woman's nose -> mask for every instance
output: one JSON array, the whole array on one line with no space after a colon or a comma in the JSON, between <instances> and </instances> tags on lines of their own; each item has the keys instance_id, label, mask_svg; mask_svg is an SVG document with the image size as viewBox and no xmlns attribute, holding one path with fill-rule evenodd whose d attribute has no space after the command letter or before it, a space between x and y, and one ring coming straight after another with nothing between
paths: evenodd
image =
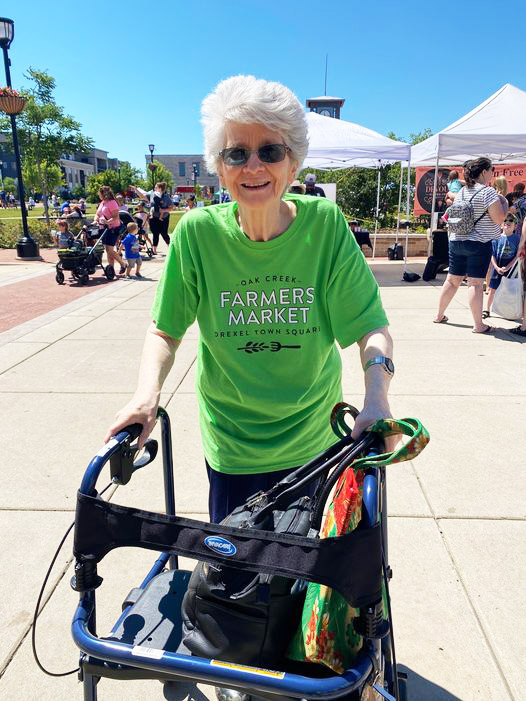
<instances>
[{"instance_id":1,"label":"woman's nose","mask_svg":"<svg viewBox=\"0 0 526 701\"><path fill-rule=\"evenodd\" d=\"M263 165L258 156L257 151L252 151L249 156L247 163L245 164L245 168L252 170L259 170Z\"/></svg>"}]
</instances>

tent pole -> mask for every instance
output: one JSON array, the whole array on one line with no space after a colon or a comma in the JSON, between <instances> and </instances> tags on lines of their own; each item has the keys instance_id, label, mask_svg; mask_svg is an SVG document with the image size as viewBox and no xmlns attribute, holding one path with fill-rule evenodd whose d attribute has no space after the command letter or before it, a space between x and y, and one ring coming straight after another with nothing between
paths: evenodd
<instances>
[{"instance_id":1,"label":"tent pole","mask_svg":"<svg viewBox=\"0 0 526 701\"><path fill-rule=\"evenodd\" d=\"M434 176L433 186L432 203L431 218L430 227L430 234L428 244L428 258L431 254L432 246L432 226L434 218L436 201L437 180L438 176L439 155L440 139L440 135L438 135L437 151L436 158Z\"/></svg>"},{"instance_id":2,"label":"tent pole","mask_svg":"<svg viewBox=\"0 0 526 701\"><path fill-rule=\"evenodd\" d=\"M407 165L407 185L406 208L406 233L405 240L404 263L404 274L406 271L407 266L408 250L409 224L410 216L410 182L411 164L409 159Z\"/></svg>"},{"instance_id":3,"label":"tent pole","mask_svg":"<svg viewBox=\"0 0 526 701\"><path fill-rule=\"evenodd\" d=\"M376 206L375 223L375 227L373 241L373 247L372 258L374 261L375 255L378 224L379 209L380 191L381 164L381 162L379 159L378 171L377 184L377 195Z\"/></svg>"},{"instance_id":4,"label":"tent pole","mask_svg":"<svg viewBox=\"0 0 526 701\"><path fill-rule=\"evenodd\" d=\"M401 205L402 195L403 175L403 171L402 162L400 162L400 167L401 171L400 174L399 193L397 217L396 239L395 244L398 244L398 240L400 227L400 217Z\"/></svg>"}]
</instances>

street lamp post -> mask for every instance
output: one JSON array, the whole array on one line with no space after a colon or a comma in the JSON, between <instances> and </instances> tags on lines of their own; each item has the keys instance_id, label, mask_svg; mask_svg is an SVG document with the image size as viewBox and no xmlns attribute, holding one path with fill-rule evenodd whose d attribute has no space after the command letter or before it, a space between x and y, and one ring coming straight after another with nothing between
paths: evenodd
<instances>
[{"instance_id":1,"label":"street lamp post","mask_svg":"<svg viewBox=\"0 0 526 701\"><path fill-rule=\"evenodd\" d=\"M194 163L192 167L193 169L193 182L194 192L197 198L197 192L196 188L197 182L198 172L197 174L198 169L196 164Z\"/></svg>"},{"instance_id":2,"label":"street lamp post","mask_svg":"<svg viewBox=\"0 0 526 701\"><path fill-rule=\"evenodd\" d=\"M15 114L10 114L13 142L13 146L16 164L18 185L18 191L20 202L22 219L23 235L17 243L17 257L25 259L39 259L39 248L38 244L32 237L29 232L22 173L21 161L18 140ZM7 87L11 88L10 61L8 54L8 50L14 37L14 24L13 20L6 18L0 18L0 43L3 53Z\"/></svg>"},{"instance_id":3,"label":"street lamp post","mask_svg":"<svg viewBox=\"0 0 526 701\"><path fill-rule=\"evenodd\" d=\"M154 144L149 144L148 149L149 147L150 155L150 161L149 168L151 172L152 186L152 191L154 190L155 186L155 171L157 166L154 163L154 148L155 148Z\"/></svg>"}]
</instances>

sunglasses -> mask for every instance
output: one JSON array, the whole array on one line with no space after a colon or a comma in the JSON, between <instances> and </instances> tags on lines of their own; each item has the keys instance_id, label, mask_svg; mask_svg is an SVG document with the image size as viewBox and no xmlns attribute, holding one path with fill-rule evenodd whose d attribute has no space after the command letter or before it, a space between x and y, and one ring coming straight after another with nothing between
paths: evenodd
<instances>
[{"instance_id":1,"label":"sunglasses","mask_svg":"<svg viewBox=\"0 0 526 701\"><path fill-rule=\"evenodd\" d=\"M516 223L516 219L512 218L509 217L504 220L505 223L512 223L512 224Z\"/></svg>"},{"instance_id":2,"label":"sunglasses","mask_svg":"<svg viewBox=\"0 0 526 701\"><path fill-rule=\"evenodd\" d=\"M241 166L247 163L252 153L256 153L260 161L264 163L272 164L280 162L284 160L287 154L291 149L287 146L283 144L268 144L260 147L256 150L252 150L242 147L231 147L223 149L219 154L225 164L231 166Z\"/></svg>"}]
</instances>

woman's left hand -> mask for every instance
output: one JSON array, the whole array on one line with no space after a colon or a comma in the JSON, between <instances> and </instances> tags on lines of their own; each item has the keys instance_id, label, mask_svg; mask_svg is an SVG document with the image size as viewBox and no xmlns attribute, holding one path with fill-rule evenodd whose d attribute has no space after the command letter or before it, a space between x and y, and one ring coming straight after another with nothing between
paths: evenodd
<instances>
[{"instance_id":1,"label":"woman's left hand","mask_svg":"<svg viewBox=\"0 0 526 701\"><path fill-rule=\"evenodd\" d=\"M372 426L377 420L385 418L393 418L390 408L387 402L379 402L371 400L366 401L362 410L357 417L355 423L351 436L356 439L364 432ZM386 451L393 451L399 443L400 436L390 436L385 439L385 445Z\"/></svg>"}]
</instances>

